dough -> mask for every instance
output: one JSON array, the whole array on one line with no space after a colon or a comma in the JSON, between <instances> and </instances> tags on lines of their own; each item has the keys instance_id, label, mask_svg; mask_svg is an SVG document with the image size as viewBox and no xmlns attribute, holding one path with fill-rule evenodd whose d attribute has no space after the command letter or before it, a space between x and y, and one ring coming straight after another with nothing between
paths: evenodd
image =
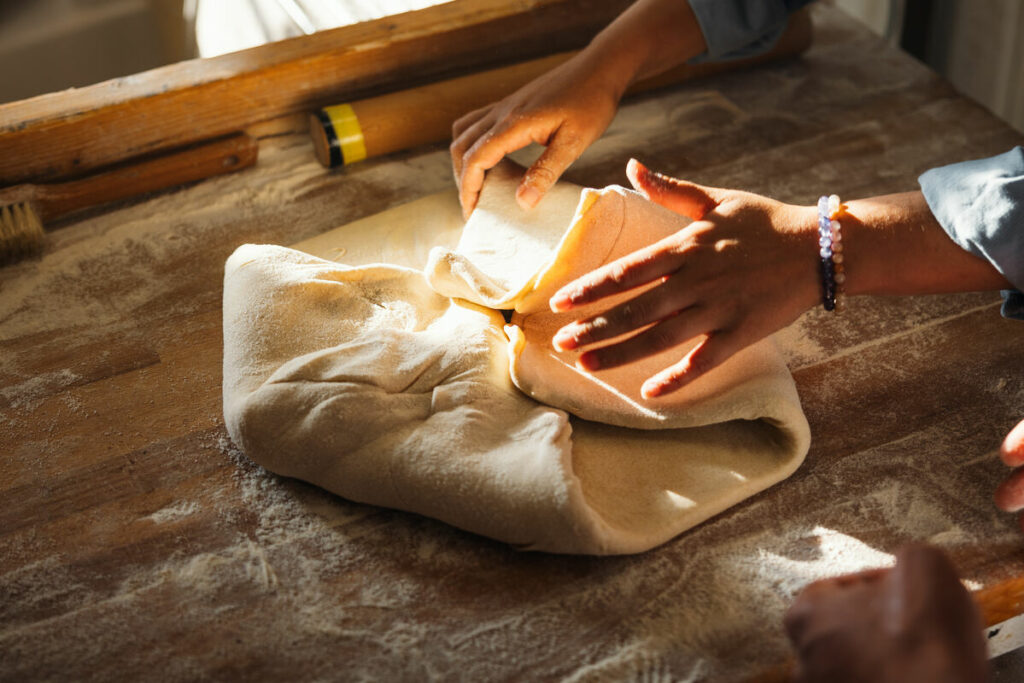
<instances>
[{"instance_id":1,"label":"dough","mask_svg":"<svg viewBox=\"0 0 1024 683\"><path fill-rule=\"evenodd\" d=\"M810 438L791 377L769 342L749 351L713 382L701 380L665 417L662 404L643 405L639 422L620 398L631 385L594 392L592 379L574 370L568 358L557 358L543 334L559 321L527 305L584 263L564 256L575 235L591 237L585 220L568 233L521 241L513 267L493 274L482 269L482 260L458 250L456 238L474 254L499 252L487 242L486 224L472 240L452 229L455 193L442 193L346 226L296 246L316 255L281 247L244 245L231 256L226 267L224 301L224 408L229 434L248 456L278 474L301 478L350 499L420 513L524 549L589 554L635 553L654 547L789 475L804 458ZM433 292L419 271L372 261L414 265L431 243L442 245L430 255L431 263L470 263L486 278L450 279L466 298L483 296L520 306L507 340L499 313ZM578 189L551 204L553 211L589 219L617 234L622 222L606 222L606 211L588 212L603 195L611 210L632 211L630 193L620 188L579 195ZM509 367L523 386L589 417L646 427L642 430L584 420L526 397L511 384ZM561 374L541 382L548 371L576 375L577 387L560 393ZM476 282L500 283L492 292L473 293ZM325 260L341 256L349 266ZM484 194L496 188L490 176Z\"/></svg>"},{"instance_id":2,"label":"dough","mask_svg":"<svg viewBox=\"0 0 1024 683\"><path fill-rule=\"evenodd\" d=\"M538 404L517 391L509 380L501 315L440 296L425 287L421 272L390 266L347 267L283 247L244 245L226 263L224 299L224 416L231 438L250 458L276 473L303 479L352 500L417 512L526 549L568 553L606 554L639 552L657 545L781 478L798 464L772 425L762 421L727 423L685 430L644 432L566 418L565 412Z\"/></svg>"},{"instance_id":3,"label":"dough","mask_svg":"<svg viewBox=\"0 0 1024 683\"><path fill-rule=\"evenodd\" d=\"M542 265L551 259L572 221L582 188L566 182L557 183L533 210L522 210L515 200L515 189L524 170L510 161L505 161L489 171L477 206L464 228L456 247L438 246L431 250L425 272L431 287L440 294L461 298L495 309L511 309L519 298L531 289Z\"/></svg>"},{"instance_id":4,"label":"dough","mask_svg":"<svg viewBox=\"0 0 1024 683\"><path fill-rule=\"evenodd\" d=\"M227 260L224 290L224 408L230 437L248 456L271 471L311 482L349 499L416 512L523 547L584 552L600 533L591 529L571 468L570 428L564 412L541 406L515 390L508 377L501 315L442 297L429 290L420 272L391 266L346 267L283 247L243 245Z\"/></svg>"}]
</instances>

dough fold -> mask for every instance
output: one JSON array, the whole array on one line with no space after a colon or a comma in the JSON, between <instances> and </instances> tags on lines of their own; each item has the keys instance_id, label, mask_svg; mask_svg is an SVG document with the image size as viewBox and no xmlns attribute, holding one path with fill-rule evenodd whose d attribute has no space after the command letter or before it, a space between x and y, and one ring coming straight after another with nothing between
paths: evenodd
<instances>
[{"instance_id":1,"label":"dough fold","mask_svg":"<svg viewBox=\"0 0 1024 683\"><path fill-rule=\"evenodd\" d=\"M351 500L416 512L528 549L588 552L600 544L600 531L580 500L579 485L571 471L571 428L564 412L540 405L522 395L509 381L501 315L470 305L456 302L431 292L418 271L388 266L346 267L283 247L243 245L227 261L224 292L224 416L231 439L252 459L275 473L309 481Z\"/></svg>"},{"instance_id":2,"label":"dough fold","mask_svg":"<svg viewBox=\"0 0 1024 683\"><path fill-rule=\"evenodd\" d=\"M224 411L230 437L252 459L278 474L300 478L352 500L423 514L524 549L566 553L613 554L641 552L658 545L793 473L809 447L809 430L790 374L771 341L760 342L672 396L645 402L638 397L641 380L669 363L668 356L593 375L575 369L574 354L555 353L549 340L564 318L547 310L547 299L556 289L578 275L680 228L686 221L617 186L599 191L560 186L564 190L545 199L552 223L537 215L521 240L514 235L523 214L517 207L495 208L505 222L470 221L455 247L450 221L452 193L417 201L415 230L394 230L394 222L413 218L404 206L323 235L301 245L316 256L284 247L243 245L227 261L224 290ZM489 174L481 202L497 195L513 196L515 174ZM410 268L365 263L372 259L411 264L432 239L446 246L431 250L426 274ZM323 259L343 253L364 255L349 266ZM509 326L498 312L470 302L515 309ZM379 233L390 236L378 246L359 246ZM431 222L433 203L446 219Z\"/></svg>"},{"instance_id":3,"label":"dough fold","mask_svg":"<svg viewBox=\"0 0 1024 683\"><path fill-rule=\"evenodd\" d=\"M541 265L548 261L557 249L574 215L582 188L566 182L557 183L534 209L528 211L521 209L515 200L515 189L524 169L507 160L489 171L477 206L462 230L458 243L454 249L440 245L431 250L424 271L431 287L440 294L463 299L494 309L512 309L519 298L532 288Z\"/></svg>"}]
</instances>

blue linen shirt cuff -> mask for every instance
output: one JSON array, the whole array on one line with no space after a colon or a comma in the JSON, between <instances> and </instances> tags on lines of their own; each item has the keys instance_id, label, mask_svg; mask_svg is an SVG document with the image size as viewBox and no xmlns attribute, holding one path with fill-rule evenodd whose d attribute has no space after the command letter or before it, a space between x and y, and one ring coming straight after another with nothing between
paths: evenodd
<instances>
[{"instance_id":1,"label":"blue linen shirt cuff","mask_svg":"<svg viewBox=\"0 0 1024 683\"><path fill-rule=\"evenodd\" d=\"M1024 226L1024 148L1018 146L1006 153L989 158L958 163L929 170L920 176L919 182L926 201L937 220L953 241L966 250L990 263L1018 289L1004 291L1003 315L1024 320Z\"/></svg>"},{"instance_id":2,"label":"blue linen shirt cuff","mask_svg":"<svg viewBox=\"0 0 1024 683\"><path fill-rule=\"evenodd\" d=\"M783 32L787 24L789 13L810 2L810 0L689 0L708 48L706 52L691 59L690 63L736 59L758 55L771 49Z\"/></svg>"}]
</instances>

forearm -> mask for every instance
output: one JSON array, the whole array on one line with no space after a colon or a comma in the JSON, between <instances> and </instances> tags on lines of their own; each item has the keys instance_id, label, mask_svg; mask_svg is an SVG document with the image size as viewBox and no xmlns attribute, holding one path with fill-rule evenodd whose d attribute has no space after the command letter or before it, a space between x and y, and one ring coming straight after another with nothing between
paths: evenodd
<instances>
[{"instance_id":1,"label":"forearm","mask_svg":"<svg viewBox=\"0 0 1024 683\"><path fill-rule=\"evenodd\" d=\"M580 57L591 62L595 70L603 75L621 96L629 85L637 80L654 75L684 62L706 51L705 40L690 4L684 0L638 0L592 40Z\"/></svg>"},{"instance_id":2,"label":"forearm","mask_svg":"<svg viewBox=\"0 0 1024 683\"><path fill-rule=\"evenodd\" d=\"M952 241L934 217L921 192L908 192L847 202L845 215L841 218L846 276L846 290L849 295L867 294L900 295L1008 289L1013 287L991 264L965 250Z\"/></svg>"}]
</instances>

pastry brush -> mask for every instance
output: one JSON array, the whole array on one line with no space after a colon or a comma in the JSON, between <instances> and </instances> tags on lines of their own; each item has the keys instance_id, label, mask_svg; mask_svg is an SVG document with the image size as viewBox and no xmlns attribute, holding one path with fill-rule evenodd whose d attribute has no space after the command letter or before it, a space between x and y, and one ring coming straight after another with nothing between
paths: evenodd
<instances>
[{"instance_id":1,"label":"pastry brush","mask_svg":"<svg viewBox=\"0 0 1024 683\"><path fill-rule=\"evenodd\" d=\"M239 134L226 138L68 182L49 184L23 184L0 189L0 264L16 261L41 250L45 240L43 224L83 209L201 180L205 178L238 170L255 164L258 153L258 140L246 134Z\"/></svg>"}]
</instances>

